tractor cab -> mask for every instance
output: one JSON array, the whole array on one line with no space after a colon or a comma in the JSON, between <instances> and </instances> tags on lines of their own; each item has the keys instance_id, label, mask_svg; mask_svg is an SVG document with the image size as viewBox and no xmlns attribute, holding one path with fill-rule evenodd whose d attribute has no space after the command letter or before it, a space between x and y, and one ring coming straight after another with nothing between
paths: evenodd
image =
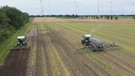
<instances>
[{"instance_id":1,"label":"tractor cab","mask_svg":"<svg viewBox=\"0 0 135 76\"><path fill-rule=\"evenodd\" d=\"M83 40L80 42L86 46L90 45L89 44L89 38L94 36L91 36L93 35L87 34L83 36Z\"/></svg>"}]
</instances>

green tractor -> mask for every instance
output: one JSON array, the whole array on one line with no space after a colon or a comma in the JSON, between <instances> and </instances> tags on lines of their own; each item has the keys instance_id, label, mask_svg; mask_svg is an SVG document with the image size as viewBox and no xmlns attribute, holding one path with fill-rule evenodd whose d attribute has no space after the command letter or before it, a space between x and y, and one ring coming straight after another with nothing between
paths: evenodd
<instances>
[{"instance_id":1,"label":"green tractor","mask_svg":"<svg viewBox=\"0 0 135 76\"><path fill-rule=\"evenodd\" d=\"M18 41L16 45L16 47L27 47L26 37L24 36L19 36L17 37Z\"/></svg>"},{"instance_id":2,"label":"green tractor","mask_svg":"<svg viewBox=\"0 0 135 76\"><path fill-rule=\"evenodd\" d=\"M26 49L24 50L29 49L30 49L30 46L29 48L27 44L26 37L24 36L18 36L17 39L18 40L16 46L12 49L11 50L11 51L16 50L21 50Z\"/></svg>"},{"instance_id":3,"label":"green tractor","mask_svg":"<svg viewBox=\"0 0 135 76\"><path fill-rule=\"evenodd\" d=\"M90 45L89 38L94 37L92 35L88 34L87 34L83 36L83 40L81 40L81 43L85 46L89 46Z\"/></svg>"}]
</instances>

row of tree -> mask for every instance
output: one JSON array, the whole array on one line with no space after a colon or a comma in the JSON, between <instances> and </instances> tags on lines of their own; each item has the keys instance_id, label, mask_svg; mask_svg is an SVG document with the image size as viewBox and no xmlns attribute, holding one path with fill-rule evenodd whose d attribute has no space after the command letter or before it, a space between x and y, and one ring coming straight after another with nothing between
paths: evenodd
<instances>
[{"instance_id":1,"label":"row of tree","mask_svg":"<svg viewBox=\"0 0 135 76\"><path fill-rule=\"evenodd\" d=\"M26 13L24 13L17 9L13 7L3 6L5 7L0 8L0 27L14 26L17 30L18 29L29 21L29 15Z\"/></svg>"},{"instance_id":2,"label":"row of tree","mask_svg":"<svg viewBox=\"0 0 135 76\"><path fill-rule=\"evenodd\" d=\"M110 15L101 15L99 16L91 16L88 18L97 19L109 19L107 20L111 19L110 20L116 19L114 20L118 20L118 16ZM87 17L86 16L86 18L87 18Z\"/></svg>"},{"instance_id":3,"label":"row of tree","mask_svg":"<svg viewBox=\"0 0 135 76\"><path fill-rule=\"evenodd\" d=\"M26 13L22 12L19 10L13 7L5 6L4 6L0 8L0 41L2 41L7 38L18 29L22 26L26 24L29 20L29 15Z\"/></svg>"},{"instance_id":4,"label":"row of tree","mask_svg":"<svg viewBox=\"0 0 135 76\"><path fill-rule=\"evenodd\" d=\"M53 17L66 18L78 18L82 19L86 18L95 19L102 19L113 20L117 20L120 18L118 17L123 18L133 18L135 21L135 15L98 15L100 16L96 15L77 15L73 14L71 15L68 14L64 15L30 15L30 17Z\"/></svg>"}]
</instances>

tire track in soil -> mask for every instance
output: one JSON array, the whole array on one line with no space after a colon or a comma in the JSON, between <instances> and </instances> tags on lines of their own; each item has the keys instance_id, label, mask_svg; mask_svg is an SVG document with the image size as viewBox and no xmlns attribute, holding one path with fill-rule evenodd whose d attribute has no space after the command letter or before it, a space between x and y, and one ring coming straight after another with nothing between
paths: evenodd
<instances>
[{"instance_id":1,"label":"tire track in soil","mask_svg":"<svg viewBox=\"0 0 135 76\"><path fill-rule=\"evenodd\" d=\"M64 40L64 37L63 40L61 39L61 43L63 42L63 44L57 44L55 45L56 46L58 47L57 45L63 46L61 48L64 47L63 45L66 45L64 43L68 43L68 45L67 46L65 46L64 50L66 50L65 52L66 52L66 54L68 54L68 56L70 56L72 60L73 59L75 61L76 60L76 62L75 63L80 63L80 64L74 64L73 66L76 66L77 65L77 67L76 68L79 68L84 70L88 72L89 71L90 72L91 71L91 74L93 74L93 75L101 74L102 75L101 73L102 70L102 73L104 73L106 76L111 76L104 69L94 63L90 61L90 62L88 57L86 57L86 54L82 56L81 56L82 52L77 52L75 53L75 52L71 52L71 51L66 50L66 49L73 50L72 48L75 48L75 47L72 47L71 49L68 48L68 47L71 47L71 45L73 46L73 44L67 42L64 42L64 41L66 41L66 40ZM91 75L85 72L85 73L81 73L86 75ZM60 35L60 34L58 35L60 37L57 39L62 38ZM76 72L79 74L81 71ZM56 38L56 33L55 33L55 38ZM58 41L58 40L54 40L54 41ZM59 42L56 42L56 43L59 43ZM54 35L53 33L52 35ZM69 44L70 46L68 46ZM67 53L66 51L68 51ZM95 69L94 71L93 69ZM99 72L99 70L101 71ZM73 72L72 74L74 74ZM52 29L52 28L49 28ZM54 28L53 31L54 31ZM66 60L66 59L63 59ZM53 39L52 40L53 41ZM67 48L65 49L65 48ZM73 55L71 56L71 55ZM86 67L84 68L84 67ZM97 67L95 68L95 67ZM88 69L86 70L86 69ZM97 70L97 69L99 69ZM56 31L55 31L56 32ZM58 33L58 32L57 33ZM71 45L70 45L71 44ZM68 47L67 47L68 46ZM68 53L69 53L69 54ZM80 65L81 65L81 66ZM98 72L97 71L98 71ZM75 75L76 75L76 74Z\"/></svg>"},{"instance_id":2,"label":"tire track in soil","mask_svg":"<svg viewBox=\"0 0 135 76\"><path fill-rule=\"evenodd\" d=\"M36 43L37 39L36 40L37 35L36 37L37 33L36 31L37 29L37 23L35 22L34 21L31 25L31 27L29 33L27 33L28 37L28 45L30 45L31 49L30 48L29 59L27 69L27 71L26 76L36 76L36 47L37 47Z\"/></svg>"},{"instance_id":3,"label":"tire track in soil","mask_svg":"<svg viewBox=\"0 0 135 76\"><path fill-rule=\"evenodd\" d=\"M51 76L55 76L53 75L58 76L69 76L67 71L63 65L62 65L61 61L62 62L59 58L58 56L60 56L56 54L56 51L52 44L48 35L49 34L43 31L48 31L42 28L42 30L39 28L38 28L37 41L37 48L38 46L37 51L37 63L36 70L37 68L36 75L37 76L43 76L46 74L43 74L44 70L42 69L45 68L46 66L46 73L47 73L46 75ZM58 67L57 67L53 64L56 64L58 66L60 63L61 65ZM46 64L45 63L42 63L42 61L44 61L45 59ZM46 65L44 67L43 66L44 64ZM42 27L40 25L38 27ZM53 61L55 60L56 62ZM57 72L56 70L57 68ZM41 49L42 48L44 49ZM44 54L41 54L42 53ZM44 59L43 58L44 56ZM55 57L57 58L54 58ZM62 71L63 70L65 71Z\"/></svg>"},{"instance_id":4,"label":"tire track in soil","mask_svg":"<svg viewBox=\"0 0 135 76\"><path fill-rule=\"evenodd\" d=\"M50 42L44 42L43 40L42 44L43 44L44 53L46 61L47 71L48 76L53 76L53 72L50 61L49 54L49 50L48 50L45 48L47 44L48 43ZM47 39L47 35L46 38ZM45 40L47 41L49 40Z\"/></svg>"},{"instance_id":5,"label":"tire track in soil","mask_svg":"<svg viewBox=\"0 0 135 76\"><path fill-rule=\"evenodd\" d=\"M36 75L34 76L41 76L41 73L42 75L40 64L41 66L41 56L42 58L41 54L42 55L40 51L41 51L40 45L41 47L40 43L41 45L41 41L39 33L39 27L38 29L39 23L35 26L37 26L37 31L36 29L37 34L36 38L37 36L36 44L37 42L37 46L36 51L37 49L36 54L36 74L35 72Z\"/></svg>"},{"instance_id":6,"label":"tire track in soil","mask_svg":"<svg viewBox=\"0 0 135 76\"><path fill-rule=\"evenodd\" d=\"M39 38L43 41L39 44L42 44L42 46L44 50L44 52L46 63L47 72L48 76L53 76L53 71L51 63L50 54L49 50L50 51L52 51L48 49L52 46L46 46L51 44L48 43L50 43L49 40L47 33L46 34L42 34L41 36L43 36ZM46 39L43 38L44 36L45 38ZM41 34L41 32L39 33Z\"/></svg>"}]
</instances>

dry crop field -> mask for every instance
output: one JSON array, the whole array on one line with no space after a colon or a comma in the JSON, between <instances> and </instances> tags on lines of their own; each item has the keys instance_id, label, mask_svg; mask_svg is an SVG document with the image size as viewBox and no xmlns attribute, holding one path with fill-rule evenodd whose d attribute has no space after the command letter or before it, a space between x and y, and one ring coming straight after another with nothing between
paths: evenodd
<instances>
[{"instance_id":1,"label":"dry crop field","mask_svg":"<svg viewBox=\"0 0 135 76\"><path fill-rule=\"evenodd\" d=\"M114 20L110 21L111 20L101 20L81 19L75 19L43 18L35 18L29 28L26 34L26 36L28 40L28 44L31 48L29 52L27 69L26 76L134 76L135 74L135 47L134 49L135 43L135 21L129 20L117 20L119 21ZM114 42L123 48L119 49L106 49L103 51L94 52L89 49L76 50L84 47L81 43L82 35L90 33L95 37L107 43L111 43Z\"/></svg>"}]
</instances>

